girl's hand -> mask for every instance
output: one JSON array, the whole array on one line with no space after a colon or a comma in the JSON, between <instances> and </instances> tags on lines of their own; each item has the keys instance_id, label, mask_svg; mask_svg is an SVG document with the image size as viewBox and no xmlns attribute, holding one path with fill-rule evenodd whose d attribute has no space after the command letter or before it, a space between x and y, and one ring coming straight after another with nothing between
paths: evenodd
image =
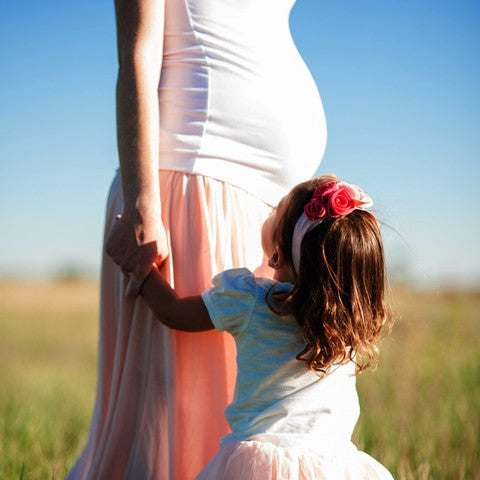
<instances>
[{"instance_id":1,"label":"girl's hand","mask_svg":"<svg viewBox=\"0 0 480 480\"><path fill-rule=\"evenodd\" d=\"M117 216L108 236L105 247L107 254L111 256L114 262L119 265L124 273L130 276L126 291L126 296L133 299L139 294L142 284L150 272L153 264L161 265L168 255L168 245L166 232L158 214L142 214L136 211L131 213L126 213Z\"/></svg>"}]
</instances>

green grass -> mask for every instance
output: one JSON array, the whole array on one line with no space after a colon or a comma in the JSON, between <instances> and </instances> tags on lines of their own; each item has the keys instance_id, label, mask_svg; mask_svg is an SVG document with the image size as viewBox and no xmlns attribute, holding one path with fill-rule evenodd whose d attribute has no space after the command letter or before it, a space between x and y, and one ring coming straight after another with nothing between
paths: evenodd
<instances>
[{"instance_id":1,"label":"green grass","mask_svg":"<svg viewBox=\"0 0 480 480\"><path fill-rule=\"evenodd\" d=\"M73 283L59 284L0 284L0 479L63 479L85 440L94 397L96 364L97 320L97 287L94 283Z\"/></svg>"},{"instance_id":2,"label":"green grass","mask_svg":"<svg viewBox=\"0 0 480 480\"><path fill-rule=\"evenodd\" d=\"M480 345L479 340L480 296L473 294L458 294L410 293L397 290L393 296L393 309L397 318L391 333L383 342L381 364L374 374L361 375L358 380L358 388L361 400L362 412L354 437L358 445L386 465L398 479L480 479Z\"/></svg>"},{"instance_id":3,"label":"green grass","mask_svg":"<svg viewBox=\"0 0 480 480\"><path fill-rule=\"evenodd\" d=\"M362 411L354 436L356 444L387 466L397 480L450 479L480 479L480 334L480 295L471 293L441 294L410 292L396 288L392 297L395 326L383 342L381 362L376 373L364 373L357 379ZM46 284L0 283L0 480L25 479L63 479L85 442L93 403L96 377L97 307L97 285L85 282L66 282Z\"/></svg>"}]
</instances>

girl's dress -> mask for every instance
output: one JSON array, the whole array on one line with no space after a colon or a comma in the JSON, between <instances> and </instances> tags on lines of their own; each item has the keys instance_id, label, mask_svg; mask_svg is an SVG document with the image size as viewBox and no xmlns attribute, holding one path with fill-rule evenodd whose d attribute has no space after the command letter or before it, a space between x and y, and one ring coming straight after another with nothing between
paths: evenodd
<instances>
[{"instance_id":1,"label":"girl's dress","mask_svg":"<svg viewBox=\"0 0 480 480\"><path fill-rule=\"evenodd\" d=\"M390 473L379 463L365 453L357 450L350 440L359 414L358 399L355 386L354 366L352 362L332 367L325 377L321 378L295 357L303 348L299 326L293 317L284 317L273 314L265 298L273 292L290 290L293 285L256 277L246 269L232 269L214 277L214 287L201 294L216 330L229 332L235 340L237 348L237 378L233 402L224 410L232 431L221 440L219 451L195 480L267 480L271 479L338 480L367 480L392 479Z\"/></svg>"},{"instance_id":2,"label":"girl's dress","mask_svg":"<svg viewBox=\"0 0 480 480\"><path fill-rule=\"evenodd\" d=\"M321 160L326 142L326 129L321 101L313 80L292 41L288 26L288 16L294 0L165 0L164 54L159 89L160 128L160 173L162 216L170 241L167 278L182 295L197 294L210 287L213 274L232 267L245 266L254 271L263 265L260 230L273 205L297 183L312 176ZM232 398L235 380L235 345L230 337L215 331L196 334L170 331L155 320L142 300L131 301L124 298L125 278L109 257L104 257L102 271L98 378L95 405L87 445L67 479L192 480L216 452L220 440L229 430L222 411ZM123 212L120 180L117 173L108 201L105 233L109 232L116 214Z\"/></svg>"}]
</instances>

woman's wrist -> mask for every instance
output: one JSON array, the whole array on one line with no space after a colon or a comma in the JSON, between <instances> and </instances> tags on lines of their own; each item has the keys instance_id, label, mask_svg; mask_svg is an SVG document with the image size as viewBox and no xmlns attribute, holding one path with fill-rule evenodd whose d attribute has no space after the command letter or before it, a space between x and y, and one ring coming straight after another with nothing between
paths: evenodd
<instances>
[{"instance_id":1,"label":"woman's wrist","mask_svg":"<svg viewBox=\"0 0 480 480\"><path fill-rule=\"evenodd\" d=\"M139 204L135 203L131 205L125 204L123 209L122 216L124 219L132 224L141 225L150 225L155 224L159 221L161 221L161 211L158 199L157 197L158 208L152 205Z\"/></svg>"},{"instance_id":2,"label":"woman's wrist","mask_svg":"<svg viewBox=\"0 0 480 480\"><path fill-rule=\"evenodd\" d=\"M124 214L153 216L160 214L160 194L158 182L158 172L154 177L156 181L155 183L144 184L126 185L124 187L124 204L123 208Z\"/></svg>"}]
</instances>

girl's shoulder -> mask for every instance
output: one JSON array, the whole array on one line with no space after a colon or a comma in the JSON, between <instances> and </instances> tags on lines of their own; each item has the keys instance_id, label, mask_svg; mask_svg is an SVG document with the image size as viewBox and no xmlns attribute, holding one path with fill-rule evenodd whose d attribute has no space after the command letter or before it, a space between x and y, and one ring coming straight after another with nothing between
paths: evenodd
<instances>
[{"instance_id":1,"label":"girl's shoulder","mask_svg":"<svg viewBox=\"0 0 480 480\"><path fill-rule=\"evenodd\" d=\"M255 277L248 269L243 268L224 271L218 274L212 279L213 287L207 290L202 293L202 298L214 327L219 331L226 331L235 336L241 334L244 330L249 321L257 303L257 285Z\"/></svg>"},{"instance_id":2,"label":"girl's shoulder","mask_svg":"<svg viewBox=\"0 0 480 480\"><path fill-rule=\"evenodd\" d=\"M253 317L270 317L274 314L268 306L267 297L273 290L277 291L277 288L290 289L292 284L283 284L271 279L257 277L249 270L245 268L238 268L225 271L215 276L212 281L214 286L202 293L202 298L215 328L219 331L227 331L234 335L240 335L247 327Z\"/></svg>"},{"instance_id":3,"label":"girl's shoulder","mask_svg":"<svg viewBox=\"0 0 480 480\"><path fill-rule=\"evenodd\" d=\"M251 290L255 290L256 279L253 273L246 268L234 268L232 269L226 270L214 276L212 282L214 287L236 290L243 290L247 291Z\"/></svg>"},{"instance_id":4,"label":"girl's shoulder","mask_svg":"<svg viewBox=\"0 0 480 480\"><path fill-rule=\"evenodd\" d=\"M237 290L245 292L250 292L253 294L264 291L266 293L271 290L278 291L289 291L292 287L292 283L287 283L279 282L273 279L262 277L256 277L248 268L233 268L220 273L215 276L212 281L214 286L217 287L223 286L223 288L230 290Z\"/></svg>"}]
</instances>

